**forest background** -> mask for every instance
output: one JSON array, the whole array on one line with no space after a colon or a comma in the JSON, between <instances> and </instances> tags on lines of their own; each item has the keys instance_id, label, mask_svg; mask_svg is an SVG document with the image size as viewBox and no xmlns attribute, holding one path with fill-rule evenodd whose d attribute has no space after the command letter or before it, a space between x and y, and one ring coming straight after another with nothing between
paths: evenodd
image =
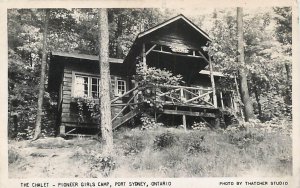
<instances>
[{"instance_id":1,"label":"forest background","mask_svg":"<svg viewBox=\"0 0 300 188\"><path fill-rule=\"evenodd\" d=\"M244 8L245 67L247 71L247 80L256 118L253 122L241 124L247 128L241 131L230 127L225 130L210 131L194 130L187 133L176 129L159 129L155 132L151 130L144 131L137 129L127 130L114 134L114 143L116 152L119 157L115 158L116 169L110 171L110 177L121 177L127 175L134 177L217 177L230 177L247 175L281 177L292 174L292 170L295 160L292 160L291 122L292 118L291 106L292 84L291 78L292 60L291 46L292 42L292 11L290 7L272 8ZM43 23L44 11L40 9L7 9L8 26L8 85L9 147L8 151L9 175L15 178L42 177L101 177L106 175L97 165L104 161L98 150L102 145L94 140L65 140L61 138L40 139L34 142L25 141L19 142L14 140L31 139L36 119L38 84L40 80L40 72L42 55ZM210 35L213 41L209 49L214 61L214 70L235 76L240 66L237 59L237 23L236 8L197 9L109 9L110 57L124 58L138 33L181 13ZM53 51L71 52L98 55L97 36L98 30L96 9L51 9L48 33L48 52ZM57 95L45 92L42 127L43 135L47 137L55 135L56 101ZM157 149L157 147L169 131L176 142ZM76 171L64 171L74 167ZM265 128L276 125L270 130ZM204 138L199 140L200 135Z\"/></svg>"},{"instance_id":2,"label":"forest background","mask_svg":"<svg viewBox=\"0 0 300 188\"><path fill-rule=\"evenodd\" d=\"M271 122L292 121L292 81L291 77L292 71L292 11L290 7L282 7L278 8L268 8L244 9L245 64L250 93L254 108L254 112L258 120L264 122ZM36 116L38 86L41 68L43 23L43 11L39 9L9 9L7 14L8 22L8 117L8 132L9 138L20 139L30 139L33 135ZM214 70L233 75L238 73L239 65L237 59L237 37L236 8L218 9L115 9L108 9L109 33L109 49L110 57L119 58L124 58L128 52L137 34L181 13L186 16L199 27L209 34L213 41L209 50L214 60ZM51 9L50 14L48 33L48 51L56 51L98 55L98 47L97 40L98 30L96 9ZM46 92L44 98L44 112L42 122L42 131L45 136L54 136L57 110L56 94Z\"/></svg>"}]
</instances>

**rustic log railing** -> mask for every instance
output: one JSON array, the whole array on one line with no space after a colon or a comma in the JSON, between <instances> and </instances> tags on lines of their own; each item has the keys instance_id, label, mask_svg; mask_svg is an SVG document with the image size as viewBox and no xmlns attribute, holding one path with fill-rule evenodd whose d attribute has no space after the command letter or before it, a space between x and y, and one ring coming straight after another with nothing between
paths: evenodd
<instances>
[{"instance_id":1,"label":"rustic log railing","mask_svg":"<svg viewBox=\"0 0 300 188\"><path fill-rule=\"evenodd\" d=\"M120 111L112 118L113 129L117 128L119 126L123 123L127 121L136 115L139 111L135 109L138 109L138 105L142 103L143 102L136 102L138 101L136 99L139 92L137 91L140 90L140 86L137 86L132 89L117 97L112 100L111 101L111 106L113 107L120 106L122 107ZM120 103L119 101L123 99L124 97L128 98L129 96L129 99L126 99L126 103ZM127 114L123 114L124 111L129 108L129 112ZM125 118L123 119L119 120L116 118L120 117L118 118Z\"/></svg>"},{"instance_id":2,"label":"rustic log railing","mask_svg":"<svg viewBox=\"0 0 300 188\"><path fill-rule=\"evenodd\" d=\"M188 105L191 104L196 105L194 104L202 105L215 106L213 105L212 96L212 89L208 88L191 87L185 86L164 85L154 85L156 94L156 96L158 100L164 103L171 103L175 104L176 103L180 103Z\"/></svg>"},{"instance_id":3,"label":"rustic log railing","mask_svg":"<svg viewBox=\"0 0 300 188\"><path fill-rule=\"evenodd\" d=\"M213 100L213 92L211 88L190 87L186 86L162 85L149 84L147 85L143 85L137 86L112 100L111 101L111 107L120 106L123 108L112 118L113 129L118 127L135 116L140 113L140 108L139 104L143 103L151 99L158 103L164 104L192 106L214 107ZM126 96L126 103L119 102ZM128 113L124 113L127 109Z\"/></svg>"}]
</instances>

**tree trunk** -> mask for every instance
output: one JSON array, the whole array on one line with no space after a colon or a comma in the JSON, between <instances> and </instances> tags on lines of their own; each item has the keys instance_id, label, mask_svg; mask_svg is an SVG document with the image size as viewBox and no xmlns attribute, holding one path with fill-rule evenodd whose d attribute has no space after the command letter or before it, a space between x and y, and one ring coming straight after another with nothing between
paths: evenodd
<instances>
[{"instance_id":1,"label":"tree trunk","mask_svg":"<svg viewBox=\"0 0 300 188\"><path fill-rule=\"evenodd\" d=\"M122 55L123 57L123 52L121 46L119 38L122 34L123 27L122 24L122 20L123 16L122 15L118 15L117 20L117 29L115 33L115 40L117 41L116 44L115 48L116 54L115 54L117 58L123 58Z\"/></svg>"},{"instance_id":2,"label":"tree trunk","mask_svg":"<svg viewBox=\"0 0 300 188\"><path fill-rule=\"evenodd\" d=\"M239 72L241 88L241 98L244 105L245 117L245 121L249 121L249 119L254 118L253 108L252 103L250 99L248 87L247 82L247 76L245 71L244 52L244 45L243 26L243 9L240 7L238 7L237 10L237 22L238 42L238 59L240 63L241 68L240 68Z\"/></svg>"},{"instance_id":3,"label":"tree trunk","mask_svg":"<svg viewBox=\"0 0 300 188\"><path fill-rule=\"evenodd\" d=\"M110 77L109 54L109 39L108 26L107 9L98 9L98 13L99 19L98 17L99 37L99 60L100 78L100 82L99 86L100 90L100 120L101 132L103 144L103 153L109 155L113 152L113 138L112 129L111 114L110 91L109 92L110 84Z\"/></svg>"},{"instance_id":4,"label":"tree trunk","mask_svg":"<svg viewBox=\"0 0 300 188\"><path fill-rule=\"evenodd\" d=\"M260 102L260 96L258 92L257 88L255 85L254 92L257 104L258 110L258 115L259 113L258 117L261 118L262 116L262 106Z\"/></svg>"},{"instance_id":5,"label":"tree trunk","mask_svg":"<svg viewBox=\"0 0 300 188\"><path fill-rule=\"evenodd\" d=\"M45 74L47 55L47 38L48 24L50 13L50 9L45 9L44 27L43 36L43 44L42 55L41 70L41 74L39 87L38 102L37 116L36 120L35 131L34 135L33 140L35 140L39 138L41 133L41 124L43 109L43 102L45 82Z\"/></svg>"},{"instance_id":6,"label":"tree trunk","mask_svg":"<svg viewBox=\"0 0 300 188\"><path fill-rule=\"evenodd\" d=\"M290 67L288 63L285 63L286 74L287 80L286 95L285 99L286 98L285 102L286 100L286 104L291 105L292 105L292 87L290 79L291 77L291 72Z\"/></svg>"},{"instance_id":7,"label":"tree trunk","mask_svg":"<svg viewBox=\"0 0 300 188\"><path fill-rule=\"evenodd\" d=\"M214 107L216 108L218 107L217 100L216 91L214 78L213 74L213 70L212 65L211 58L209 55L209 66L210 76L212 88L213 102Z\"/></svg>"}]
</instances>

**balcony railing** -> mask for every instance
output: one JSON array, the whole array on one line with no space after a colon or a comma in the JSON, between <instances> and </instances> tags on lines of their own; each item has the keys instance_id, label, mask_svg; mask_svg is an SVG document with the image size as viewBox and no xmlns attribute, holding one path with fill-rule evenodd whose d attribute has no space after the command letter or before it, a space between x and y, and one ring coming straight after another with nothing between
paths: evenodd
<instances>
[{"instance_id":1,"label":"balcony railing","mask_svg":"<svg viewBox=\"0 0 300 188\"><path fill-rule=\"evenodd\" d=\"M186 86L164 85L160 85L150 84L148 85L138 86L128 91L122 95L112 100L111 103L112 106L122 106L122 109L112 118L112 122L123 113L128 107L135 108L134 106L147 101L150 99L155 102L158 102L162 104L184 105L213 107L212 90L211 88L190 87ZM117 102L127 96L127 102L123 103Z\"/></svg>"},{"instance_id":2,"label":"balcony railing","mask_svg":"<svg viewBox=\"0 0 300 188\"><path fill-rule=\"evenodd\" d=\"M160 102L167 104L179 104L194 105L198 105L215 106L213 105L212 94L212 89L210 88L190 87L186 86L163 85L153 85L148 87L152 88L152 94L154 91L157 100Z\"/></svg>"}]
</instances>

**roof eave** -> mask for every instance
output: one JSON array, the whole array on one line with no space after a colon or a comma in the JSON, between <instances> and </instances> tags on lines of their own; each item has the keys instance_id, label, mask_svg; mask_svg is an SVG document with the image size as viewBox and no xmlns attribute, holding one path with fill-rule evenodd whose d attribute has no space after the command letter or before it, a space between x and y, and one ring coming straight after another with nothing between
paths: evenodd
<instances>
[{"instance_id":1,"label":"roof eave","mask_svg":"<svg viewBox=\"0 0 300 188\"><path fill-rule=\"evenodd\" d=\"M211 42L213 40L197 26L191 22L191 21L181 14L164 22L163 23L156 26L146 31L142 32L138 34L137 38L141 38L155 31L156 30L161 28L164 27L164 26L169 24L180 19L182 19L186 22L197 31L203 35L207 40Z\"/></svg>"},{"instance_id":2,"label":"roof eave","mask_svg":"<svg viewBox=\"0 0 300 188\"><path fill-rule=\"evenodd\" d=\"M92 55L80 54L71 53L59 52L51 52L51 55L54 56L65 57L70 58L83 59L88 60L97 61L99 60L99 56ZM112 63L117 63L121 64L123 63L123 59L113 58L109 58L109 62Z\"/></svg>"}]
</instances>

